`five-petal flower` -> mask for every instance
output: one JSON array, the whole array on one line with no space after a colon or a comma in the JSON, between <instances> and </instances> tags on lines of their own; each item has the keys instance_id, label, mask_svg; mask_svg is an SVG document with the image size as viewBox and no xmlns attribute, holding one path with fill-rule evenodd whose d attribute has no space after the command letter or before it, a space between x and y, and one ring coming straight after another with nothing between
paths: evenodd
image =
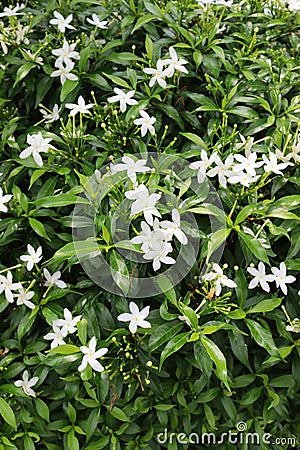
<instances>
[{"instance_id":1,"label":"five-petal flower","mask_svg":"<svg viewBox=\"0 0 300 450\"><path fill-rule=\"evenodd\" d=\"M138 326L144 328L151 328L151 324L147 321L145 319L149 314L150 310L150 306L147 306L140 311L139 310L138 306L134 302L130 302L129 307L131 314L129 313L123 313L121 314L116 318L120 321L124 321L125 322L129 321L129 329L132 334L136 333L137 329Z\"/></svg>"}]
</instances>

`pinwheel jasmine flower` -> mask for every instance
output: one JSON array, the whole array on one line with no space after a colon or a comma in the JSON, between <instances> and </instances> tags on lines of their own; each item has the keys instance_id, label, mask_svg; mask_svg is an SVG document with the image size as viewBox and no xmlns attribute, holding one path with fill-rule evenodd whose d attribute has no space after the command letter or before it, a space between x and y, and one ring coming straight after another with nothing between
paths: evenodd
<instances>
[{"instance_id":1,"label":"pinwheel jasmine flower","mask_svg":"<svg viewBox=\"0 0 300 450\"><path fill-rule=\"evenodd\" d=\"M22 286L21 286L18 291L18 294L14 294L17 299L17 304L18 306L23 304L29 308L32 309L34 309L36 305L29 300L34 296L34 292L33 291L25 292Z\"/></svg>"},{"instance_id":2,"label":"pinwheel jasmine flower","mask_svg":"<svg viewBox=\"0 0 300 450\"><path fill-rule=\"evenodd\" d=\"M136 174L139 173L144 173L150 171L151 169L145 165L147 162L147 160L142 160L134 161L134 159L128 156L123 156L122 159L123 164L111 164L110 168L112 173L114 174L121 171L127 171L127 175L132 182L135 183L137 178L136 179Z\"/></svg>"},{"instance_id":3,"label":"pinwheel jasmine flower","mask_svg":"<svg viewBox=\"0 0 300 450\"><path fill-rule=\"evenodd\" d=\"M43 272L45 277L47 281L43 284L46 286L55 285L60 288L63 289L67 287L66 283L64 281L60 280L61 274L61 272L59 271L55 272L52 276L50 273L45 267L43 270Z\"/></svg>"},{"instance_id":4,"label":"pinwheel jasmine flower","mask_svg":"<svg viewBox=\"0 0 300 450\"><path fill-rule=\"evenodd\" d=\"M241 134L239 134L241 141L241 142L236 144L234 148L234 150L237 150L243 147L244 147L246 157L250 155L252 147L254 143L254 139L252 136L251 138L246 140Z\"/></svg>"},{"instance_id":5,"label":"pinwheel jasmine flower","mask_svg":"<svg viewBox=\"0 0 300 450\"><path fill-rule=\"evenodd\" d=\"M233 162L233 155L229 155L226 159L224 163L223 163L219 157L220 156L216 156L215 161L216 167L213 168L208 171L207 174L208 177L213 177L216 175L218 175L219 182L222 187L226 189L227 183L226 177L230 176L232 173L230 169L231 169Z\"/></svg>"},{"instance_id":6,"label":"pinwheel jasmine flower","mask_svg":"<svg viewBox=\"0 0 300 450\"><path fill-rule=\"evenodd\" d=\"M125 196L129 199L134 201L131 208L131 217L142 212L143 212L146 221L149 225L153 226L153 215L157 217L161 217L160 213L155 206L157 202L160 198L161 194L154 193L149 195L149 192L145 185L140 185L134 190L129 191L125 192Z\"/></svg>"},{"instance_id":7,"label":"pinwheel jasmine flower","mask_svg":"<svg viewBox=\"0 0 300 450\"><path fill-rule=\"evenodd\" d=\"M42 109L44 108L39 109L39 110L43 116L43 121L44 119L45 123L51 123L55 121L59 120L60 116L59 115L61 109L56 103L53 108L53 111ZM41 104L40 106L42 106Z\"/></svg>"},{"instance_id":8,"label":"pinwheel jasmine flower","mask_svg":"<svg viewBox=\"0 0 300 450\"><path fill-rule=\"evenodd\" d=\"M84 370L87 366L88 364L96 371L100 372L104 371L104 368L97 359L101 357L107 353L108 349L107 348L103 348L99 350L96 351L96 337L94 336L91 340L88 347L86 346L82 346L80 347L80 351L84 354L81 365L77 368L80 372Z\"/></svg>"},{"instance_id":9,"label":"pinwheel jasmine flower","mask_svg":"<svg viewBox=\"0 0 300 450\"><path fill-rule=\"evenodd\" d=\"M134 120L134 124L137 125L141 125L141 136L144 137L148 131L153 135L155 134L155 129L153 125L156 121L156 117L150 117L148 113L143 110L139 112L142 117Z\"/></svg>"},{"instance_id":10,"label":"pinwheel jasmine flower","mask_svg":"<svg viewBox=\"0 0 300 450\"><path fill-rule=\"evenodd\" d=\"M73 19L73 15L71 14L66 18L64 18L61 14L56 11L54 11L54 14L55 18L50 20L50 24L55 25L57 25L60 32L64 33L66 29L66 28L71 29L75 29L70 23Z\"/></svg>"},{"instance_id":11,"label":"pinwheel jasmine flower","mask_svg":"<svg viewBox=\"0 0 300 450\"><path fill-rule=\"evenodd\" d=\"M29 50L23 49L23 52L27 55L28 59L35 63L35 64L42 65L43 65L43 58L38 56L37 57L37 53L33 54Z\"/></svg>"},{"instance_id":12,"label":"pinwheel jasmine flower","mask_svg":"<svg viewBox=\"0 0 300 450\"><path fill-rule=\"evenodd\" d=\"M269 292L270 292L270 288L268 282L272 282L275 278L274 275L268 274L270 275L266 275L265 270L265 266L263 262L259 262L258 267L258 269L257 269L250 267L247 268L247 271L254 277L249 284L249 289L253 289L254 288L259 284L264 291Z\"/></svg>"},{"instance_id":13,"label":"pinwheel jasmine flower","mask_svg":"<svg viewBox=\"0 0 300 450\"><path fill-rule=\"evenodd\" d=\"M157 65L156 69L152 68L144 68L143 70L146 74L153 75L149 83L149 86L152 87L155 83L156 82L164 89L166 88L167 84L165 80L165 78L168 74L168 70L164 68L164 61L160 60L157 61Z\"/></svg>"},{"instance_id":14,"label":"pinwheel jasmine flower","mask_svg":"<svg viewBox=\"0 0 300 450\"><path fill-rule=\"evenodd\" d=\"M254 178L256 175L256 171L255 169L260 167L265 163L262 161L256 162L257 156L258 155L254 152L255 153L251 153L245 157L245 156L239 154L235 154L234 157L239 163L234 165L234 171L236 172L240 172L245 171Z\"/></svg>"},{"instance_id":15,"label":"pinwheel jasmine flower","mask_svg":"<svg viewBox=\"0 0 300 450\"><path fill-rule=\"evenodd\" d=\"M6 298L9 303L13 303L14 299L14 294L11 292L17 290L22 288L22 287L21 283L17 282L18 283L13 283L13 280L12 275L10 271L7 272L7 277L0 275L0 294L5 293Z\"/></svg>"},{"instance_id":16,"label":"pinwheel jasmine flower","mask_svg":"<svg viewBox=\"0 0 300 450\"><path fill-rule=\"evenodd\" d=\"M183 66L189 62L183 59L178 59L177 53L173 47L169 47L169 51L171 58L172 59L167 59L163 60L163 64L168 66L165 70L166 75L167 77L171 77L175 74L175 70L188 74L188 70Z\"/></svg>"},{"instance_id":17,"label":"pinwheel jasmine flower","mask_svg":"<svg viewBox=\"0 0 300 450\"><path fill-rule=\"evenodd\" d=\"M86 106L84 98L81 96L79 96L77 104L68 103L64 106L66 106L66 108L71 109L70 115L73 116L75 116L78 112L81 114L88 114L92 113L88 110L94 106L94 103L88 104Z\"/></svg>"},{"instance_id":18,"label":"pinwheel jasmine flower","mask_svg":"<svg viewBox=\"0 0 300 450\"><path fill-rule=\"evenodd\" d=\"M12 6L3 8L5 9L0 13L0 17L10 17L18 15L22 15L25 13L23 12L18 12L19 10L24 8L26 6L23 4L20 5L20 7L18 2L17 5L13 8Z\"/></svg>"},{"instance_id":19,"label":"pinwheel jasmine flower","mask_svg":"<svg viewBox=\"0 0 300 450\"><path fill-rule=\"evenodd\" d=\"M76 64L74 62L70 60L66 60L65 63L65 67L62 62L56 62L55 66L59 69L54 71L50 74L50 77L60 77L60 81L62 85L64 84L67 79L73 81L79 80L78 79L78 78L75 74L71 73L71 72Z\"/></svg>"},{"instance_id":20,"label":"pinwheel jasmine flower","mask_svg":"<svg viewBox=\"0 0 300 450\"><path fill-rule=\"evenodd\" d=\"M27 270L30 271L33 269L35 263L36 265L42 258L42 248L40 245L35 252L34 248L29 243L27 246L27 250L29 254L30 255L24 255L20 256L20 259L25 262L27 261Z\"/></svg>"},{"instance_id":21,"label":"pinwheel jasmine flower","mask_svg":"<svg viewBox=\"0 0 300 450\"><path fill-rule=\"evenodd\" d=\"M131 98L134 96L135 92L136 91L132 90L127 93L126 93L122 90L118 88L114 88L114 92L118 95L108 98L108 103L120 102L120 108L121 112L125 112L127 108L127 105L133 105L138 103L135 99Z\"/></svg>"},{"instance_id":22,"label":"pinwheel jasmine flower","mask_svg":"<svg viewBox=\"0 0 300 450\"><path fill-rule=\"evenodd\" d=\"M206 281L214 281L215 285L215 294L217 297L221 294L222 286L233 288L237 287L236 283L232 280L231 280L225 275L224 275L223 271L220 266L216 263L214 263L212 267L213 271L206 274L202 276L202 279Z\"/></svg>"},{"instance_id":23,"label":"pinwheel jasmine flower","mask_svg":"<svg viewBox=\"0 0 300 450\"><path fill-rule=\"evenodd\" d=\"M71 312L66 308L64 308L64 319L58 319L53 321L53 325L60 326L62 327L62 334L66 333L66 334L70 333L71 334L77 331L76 325L80 320L82 316L80 315L73 318Z\"/></svg>"},{"instance_id":24,"label":"pinwheel jasmine flower","mask_svg":"<svg viewBox=\"0 0 300 450\"><path fill-rule=\"evenodd\" d=\"M251 183L255 183L260 177L259 175L255 176L253 176L246 172L246 173L242 171L238 172L237 172L234 170L231 175L232 176L228 176L228 182L232 184L236 184L239 183L246 187L249 187Z\"/></svg>"},{"instance_id":25,"label":"pinwheel jasmine flower","mask_svg":"<svg viewBox=\"0 0 300 450\"><path fill-rule=\"evenodd\" d=\"M293 283L297 279L293 276L287 276L286 271L286 266L284 262L281 262L279 268L273 267L272 266L271 270L273 274L273 279L276 283L276 288L280 287L280 288L285 295L287 295L287 289L286 284Z\"/></svg>"},{"instance_id":26,"label":"pinwheel jasmine flower","mask_svg":"<svg viewBox=\"0 0 300 450\"><path fill-rule=\"evenodd\" d=\"M136 303L132 302L130 302L129 307L131 314L127 313L120 314L117 318L117 320L126 322L129 321L129 329L132 334L136 333L137 329L138 326L144 328L151 328L151 324L147 321L144 319L149 315L150 309L150 307L148 306L144 308L140 311Z\"/></svg>"},{"instance_id":27,"label":"pinwheel jasmine flower","mask_svg":"<svg viewBox=\"0 0 300 450\"><path fill-rule=\"evenodd\" d=\"M38 377L33 377L33 378L29 380L28 373L28 372L26 369L23 374L23 380L18 380L13 384L18 387L22 387L22 388L25 393L26 394L33 397L36 397L36 395L33 389L30 389L34 386L35 386L38 381Z\"/></svg>"},{"instance_id":28,"label":"pinwheel jasmine flower","mask_svg":"<svg viewBox=\"0 0 300 450\"><path fill-rule=\"evenodd\" d=\"M166 229L167 233L167 235L170 235L170 239L172 239L173 235L179 240L179 242L185 245L189 242L186 236L180 228L180 224L181 222L179 213L177 209L173 209L172 212L172 222L170 221L164 221L160 222L160 226L165 229Z\"/></svg>"},{"instance_id":29,"label":"pinwheel jasmine flower","mask_svg":"<svg viewBox=\"0 0 300 450\"><path fill-rule=\"evenodd\" d=\"M167 256L171 251L172 253L172 247L170 243L169 242L165 242L159 239L159 240L154 241L152 237L152 241L151 243L152 249L151 249L143 255L143 258L148 260L152 260L153 262L152 261L153 270L157 271L161 267L161 263L169 264L174 264L177 262L171 257Z\"/></svg>"},{"instance_id":30,"label":"pinwheel jasmine flower","mask_svg":"<svg viewBox=\"0 0 300 450\"><path fill-rule=\"evenodd\" d=\"M99 17L94 13L92 15L92 19L88 18L86 20L92 25L96 26L98 28L105 29L109 28L106 26L108 23L108 21L100 21Z\"/></svg>"},{"instance_id":31,"label":"pinwheel jasmine flower","mask_svg":"<svg viewBox=\"0 0 300 450\"><path fill-rule=\"evenodd\" d=\"M292 165L292 164L288 162L286 163L282 163L278 164L277 158L275 154L270 152L269 153L269 160L266 155L262 156L264 163L264 168L265 172L272 172L276 174L282 175L284 174L280 171L286 168L287 166Z\"/></svg>"},{"instance_id":32,"label":"pinwheel jasmine flower","mask_svg":"<svg viewBox=\"0 0 300 450\"><path fill-rule=\"evenodd\" d=\"M69 44L67 40L65 38L64 41L62 48L52 50L53 55L58 57L55 63L55 64L57 68L60 63L69 61L72 59L80 60L80 56L78 52L74 51L76 46L76 43Z\"/></svg>"},{"instance_id":33,"label":"pinwheel jasmine flower","mask_svg":"<svg viewBox=\"0 0 300 450\"><path fill-rule=\"evenodd\" d=\"M43 165L43 161L40 155L40 153L45 152L47 152L49 148L54 148L50 143L52 139L50 138L43 138L41 132L36 133L38 134L28 135L27 136L27 143L30 145L20 153L20 159L24 159L32 155L34 160L38 166L42 167Z\"/></svg>"},{"instance_id":34,"label":"pinwheel jasmine flower","mask_svg":"<svg viewBox=\"0 0 300 450\"><path fill-rule=\"evenodd\" d=\"M1 187L0 190L0 211L3 212L7 212L8 210L7 206L3 203L6 203L14 196L10 194L6 195L3 195L3 191Z\"/></svg>"},{"instance_id":35,"label":"pinwheel jasmine flower","mask_svg":"<svg viewBox=\"0 0 300 450\"><path fill-rule=\"evenodd\" d=\"M51 345L51 349L52 349L60 345L66 344L65 343L64 339L67 335L67 331L59 328L58 325L54 324L53 325L53 332L51 332L45 335L44 338L44 339L48 340L52 340Z\"/></svg>"},{"instance_id":36,"label":"pinwheel jasmine flower","mask_svg":"<svg viewBox=\"0 0 300 450\"><path fill-rule=\"evenodd\" d=\"M292 10L292 12L300 10L300 1L298 0L288 0L288 6L291 12Z\"/></svg>"},{"instance_id":37,"label":"pinwheel jasmine flower","mask_svg":"<svg viewBox=\"0 0 300 450\"><path fill-rule=\"evenodd\" d=\"M189 165L189 169L190 168L194 170L198 170L197 179L199 184L203 183L206 177L206 173L208 168L212 165L216 158L217 154L213 153L209 158L205 150L201 150L201 160L199 161L194 162Z\"/></svg>"}]
</instances>

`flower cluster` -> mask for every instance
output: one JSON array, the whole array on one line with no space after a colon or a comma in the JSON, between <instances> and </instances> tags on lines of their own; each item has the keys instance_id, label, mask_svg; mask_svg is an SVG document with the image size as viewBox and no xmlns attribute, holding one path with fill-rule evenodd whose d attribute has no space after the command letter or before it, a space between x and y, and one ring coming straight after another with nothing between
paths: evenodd
<instances>
[{"instance_id":1,"label":"flower cluster","mask_svg":"<svg viewBox=\"0 0 300 450\"><path fill-rule=\"evenodd\" d=\"M275 267L271 267L271 274L266 274L265 264L263 262L259 262L257 270L253 267L248 267L247 270L254 278L250 281L249 285L249 289L253 289L259 284L264 291L270 292L270 288L269 283L275 281L276 287L281 289L284 294L287 295L287 288L286 284L293 283L297 279L291 275L287 275L287 270L285 262L281 262L279 268Z\"/></svg>"},{"instance_id":2,"label":"flower cluster","mask_svg":"<svg viewBox=\"0 0 300 450\"><path fill-rule=\"evenodd\" d=\"M237 286L235 282L227 277L224 273L222 268L217 263L213 263L212 266L212 271L209 272L202 276L202 280L205 281L211 281L214 288L216 297L220 296L222 290L222 286L225 286L231 288L236 288Z\"/></svg>"},{"instance_id":3,"label":"flower cluster","mask_svg":"<svg viewBox=\"0 0 300 450\"><path fill-rule=\"evenodd\" d=\"M58 319L53 321L53 331L45 335L44 339L48 340L52 340L51 349L55 348L55 347L60 345L65 344L64 338L69 334L74 334L77 330L76 325L80 320L82 316L80 315L73 318L71 312L66 308L64 308L64 319Z\"/></svg>"}]
</instances>

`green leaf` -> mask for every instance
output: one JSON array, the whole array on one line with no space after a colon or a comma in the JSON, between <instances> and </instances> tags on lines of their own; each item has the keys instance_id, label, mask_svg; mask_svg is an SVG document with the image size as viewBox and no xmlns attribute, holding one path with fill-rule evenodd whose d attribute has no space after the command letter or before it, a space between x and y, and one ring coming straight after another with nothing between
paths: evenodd
<instances>
[{"instance_id":1,"label":"green leaf","mask_svg":"<svg viewBox=\"0 0 300 450\"><path fill-rule=\"evenodd\" d=\"M257 259L264 262L269 264L269 259L267 255L266 249L263 247L258 239L254 239L253 236L250 235L240 230L238 230L238 235L241 240L245 243L248 248L254 255Z\"/></svg>"},{"instance_id":2,"label":"green leaf","mask_svg":"<svg viewBox=\"0 0 300 450\"><path fill-rule=\"evenodd\" d=\"M251 319L245 319L245 322L249 329L251 333L251 335L257 344L262 347L272 356L279 357L280 359L280 355L272 337L271 332L255 321Z\"/></svg>"},{"instance_id":3,"label":"green leaf","mask_svg":"<svg viewBox=\"0 0 300 450\"><path fill-rule=\"evenodd\" d=\"M80 352L80 348L74 345L70 344L62 344L50 350L50 353L56 353L66 355L68 355Z\"/></svg>"},{"instance_id":4,"label":"green leaf","mask_svg":"<svg viewBox=\"0 0 300 450\"><path fill-rule=\"evenodd\" d=\"M32 229L40 236L50 241L52 241L51 240L47 234L43 224L37 220L33 218L29 218L29 223Z\"/></svg>"},{"instance_id":5,"label":"green leaf","mask_svg":"<svg viewBox=\"0 0 300 450\"><path fill-rule=\"evenodd\" d=\"M111 415L118 420L124 422L131 422L131 420L123 410L115 406L114 406L111 411Z\"/></svg>"},{"instance_id":6,"label":"green leaf","mask_svg":"<svg viewBox=\"0 0 300 450\"><path fill-rule=\"evenodd\" d=\"M103 75L108 77L113 83L128 89L131 90L131 87L126 81L119 77L114 75L110 74L103 73Z\"/></svg>"},{"instance_id":7,"label":"green leaf","mask_svg":"<svg viewBox=\"0 0 300 450\"><path fill-rule=\"evenodd\" d=\"M92 47L90 46L88 46L84 48L80 51L80 59L78 63L78 68L80 72L82 72L87 62L92 50Z\"/></svg>"},{"instance_id":8,"label":"green leaf","mask_svg":"<svg viewBox=\"0 0 300 450\"><path fill-rule=\"evenodd\" d=\"M148 345L149 347L149 351L152 352L154 351L166 342L167 342L181 331L184 325L184 323L178 323L178 321L175 321L171 322L165 323L155 328L154 332L150 337Z\"/></svg>"},{"instance_id":9,"label":"green leaf","mask_svg":"<svg viewBox=\"0 0 300 450\"><path fill-rule=\"evenodd\" d=\"M221 245L225 245L225 242L227 238L231 231L231 229L227 228L220 228L219 230L215 231L209 239L208 246L207 256L207 260L209 260L215 251L219 249Z\"/></svg>"},{"instance_id":10,"label":"green leaf","mask_svg":"<svg viewBox=\"0 0 300 450\"><path fill-rule=\"evenodd\" d=\"M159 369L160 371L164 361L171 355L176 352L181 348L182 348L184 344L188 341L190 334L189 332L185 332L187 333L182 333L177 335L170 339L167 345L166 346L163 350L161 354Z\"/></svg>"},{"instance_id":11,"label":"green leaf","mask_svg":"<svg viewBox=\"0 0 300 450\"><path fill-rule=\"evenodd\" d=\"M180 116L179 113L173 106L159 103L157 105L158 109L159 109L162 111L176 123L180 126L181 130L182 129L184 128L184 124L183 121Z\"/></svg>"},{"instance_id":12,"label":"green leaf","mask_svg":"<svg viewBox=\"0 0 300 450\"><path fill-rule=\"evenodd\" d=\"M122 291L126 297L128 293L130 288L130 281L129 272L125 260L119 253L112 249L110 256L110 261L111 273L114 280L117 285Z\"/></svg>"},{"instance_id":13,"label":"green leaf","mask_svg":"<svg viewBox=\"0 0 300 450\"><path fill-rule=\"evenodd\" d=\"M49 409L46 403L42 400L38 398L34 399L35 403L36 409L40 417L41 417L47 421L48 423L49 421Z\"/></svg>"},{"instance_id":14,"label":"green leaf","mask_svg":"<svg viewBox=\"0 0 300 450\"><path fill-rule=\"evenodd\" d=\"M38 206L48 208L56 207L60 207L77 204L85 204L89 205L90 203L88 200L79 196L72 194L64 193L66 194L61 194L42 198L32 202Z\"/></svg>"},{"instance_id":15,"label":"green leaf","mask_svg":"<svg viewBox=\"0 0 300 450\"><path fill-rule=\"evenodd\" d=\"M146 52L147 56L148 57L150 61L152 61L153 55L153 43L151 39L148 34L146 34L145 43Z\"/></svg>"},{"instance_id":16,"label":"green leaf","mask_svg":"<svg viewBox=\"0 0 300 450\"><path fill-rule=\"evenodd\" d=\"M192 133L180 132L180 134L193 142L198 145L202 149L203 149L207 150L207 146L203 140L199 136ZM200 153L200 149L199 150L199 155Z\"/></svg>"},{"instance_id":17,"label":"green leaf","mask_svg":"<svg viewBox=\"0 0 300 450\"><path fill-rule=\"evenodd\" d=\"M64 102L69 94L75 90L79 83L79 80L74 81L70 80L67 79L63 85L61 89L60 97L60 101L63 102Z\"/></svg>"},{"instance_id":18,"label":"green leaf","mask_svg":"<svg viewBox=\"0 0 300 450\"><path fill-rule=\"evenodd\" d=\"M6 423L7 423L15 430L17 430L16 421L14 413L12 409L8 403L1 397L0 398L0 413Z\"/></svg>"},{"instance_id":19,"label":"green leaf","mask_svg":"<svg viewBox=\"0 0 300 450\"><path fill-rule=\"evenodd\" d=\"M145 24L157 18L154 15L150 14L144 14L143 16L138 19L131 33L132 34L137 30L143 26Z\"/></svg>"},{"instance_id":20,"label":"green leaf","mask_svg":"<svg viewBox=\"0 0 300 450\"><path fill-rule=\"evenodd\" d=\"M177 306L177 299L175 290L171 282L165 275L161 274L157 277L156 282L161 290L161 291L173 305Z\"/></svg>"},{"instance_id":21,"label":"green leaf","mask_svg":"<svg viewBox=\"0 0 300 450\"><path fill-rule=\"evenodd\" d=\"M24 64L20 67L19 68L17 72L15 81L13 87L15 87L17 83L26 77L31 70L35 67L35 63L31 62L29 62Z\"/></svg>"},{"instance_id":22,"label":"green leaf","mask_svg":"<svg viewBox=\"0 0 300 450\"><path fill-rule=\"evenodd\" d=\"M88 323L86 319L84 318L82 318L77 324L78 334L81 344L85 346L87 341L87 327Z\"/></svg>"},{"instance_id":23,"label":"green leaf","mask_svg":"<svg viewBox=\"0 0 300 450\"><path fill-rule=\"evenodd\" d=\"M271 299L263 300L256 305L250 308L247 312L247 314L251 313L255 313L266 312L272 311L280 305L283 299L284 298L273 298Z\"/></svg>"},{"instance_id":24,"label":"green leaf","mask_svg":"<svg viewBox=\"0 0 300 450\"><path fill-rule=\"evenodd\" d=\"M204 346L209 356L212 360L214 363L216 367L216 374L221 381L222 381L230 392L230 388L228 382L227 369L226 360L223 354L218 346L211 340L204 336L200 337L202 343Z\"/></svg>"}]
</instances>

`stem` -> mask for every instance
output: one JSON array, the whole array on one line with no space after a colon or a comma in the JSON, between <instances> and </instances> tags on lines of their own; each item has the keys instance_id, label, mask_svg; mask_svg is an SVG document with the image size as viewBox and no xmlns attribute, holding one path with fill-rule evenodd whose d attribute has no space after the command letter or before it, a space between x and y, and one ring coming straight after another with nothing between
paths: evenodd
<instances>
[{"instance_id":1,"label":"stem","mask_svg":"<svg viewBox=\"0 0 300 450\"><path fill-rule=\"evenodd\" d=\"M234 203L228 216L228 219L231 219L231 217L237 205L238 200L238 196L236 196Z\"/></svg>"},{"instance_id":2,"label":"stem","mask_svg":"<svg viewBox=\"0 0 300 450\"><path fill-rule=\"evenodd\" d=\"M0 271L0 274L11 270L13 269L22 267L22 264L17 264L17 265L4 269Z\"/></svg>"}]
</instances>

